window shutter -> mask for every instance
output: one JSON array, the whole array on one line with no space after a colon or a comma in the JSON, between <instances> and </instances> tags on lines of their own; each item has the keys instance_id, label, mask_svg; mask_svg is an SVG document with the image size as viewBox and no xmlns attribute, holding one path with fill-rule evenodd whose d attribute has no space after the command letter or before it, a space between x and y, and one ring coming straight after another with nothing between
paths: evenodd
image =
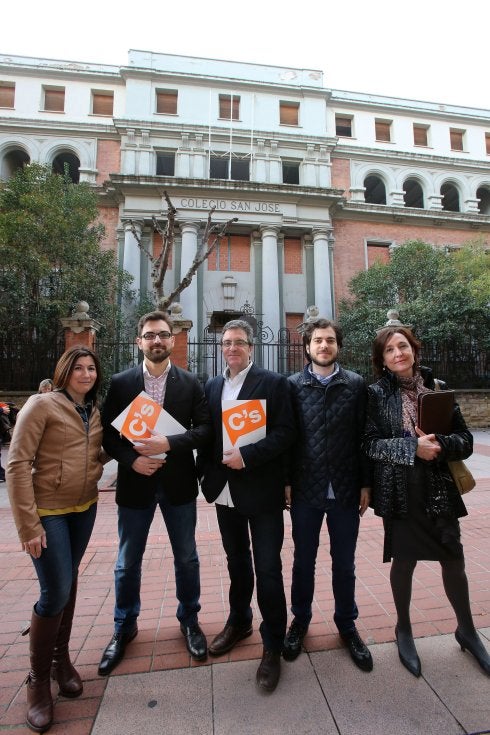
<instances>
[{"instance_id":1,"label":"window shutter","mask_svg":"<svg viewBox=\"0 0 490 735\"><path fill-rule=\"evenodd\" d=\"M232 95L219 95L219 118L226 119L239 120L239 115L240 97L235 95L231 96Z\"/></svg>"},{"instance_id":2,"label":"window shutter","mask_svg":"<svg viewBox=\"0 0 490 735\"><path fill-rule=\"evenodd\" d=\"M336 131L336 135L344 137L352 137L352 119L348 117L335 116Z\"/></svg>"},{"instance_id":3,"label":"window shutter","mask_svg":"<svg viewBox=\"0 0 490 735\"><path fill-rule=\"evenodd\" d=\"M381 121L375 121L375 135L377 141L387 142L391 142L391 124L388 120L387 122Z\"/></svg>"},{"instance_id":4,"label":"window shutter","mask_svg":"<svg viewBox=\"0 0 490 735\"><path fill-rule=\"evenodd\" d=\"M109 94L99 93L93 93L93 114L109 116L113 116L113 93Z\"/></svg>"},{"instance_id":5,"label":"window shutter","mask_svg":"<svg viewBox=\"0 0 490 735\"><path fill-rule=\"evenodd\" d=\"M294 103L290 103L280 102L280 124L289 125L299 125L299 104Z\"/></svg>"},{"instance_id":6,"label":"window shutter","mask_svg":"<svg viewBox=\"0 0 490 735\"><path fill-rule=\"evenodd\" d=\"M459 151L463 151L463 131L461 131L450 129L450 140L451 150Z\"/></svg>"},{"instance_id":7,"label":"window shutter","mask_svg":"<svg viewBox=\"0 0 490 735\"><path fill-rule=\"evenodd\" d=\"M490 154L490 133L486 133L485 136L486 152L489 156Z\"/></svg>"},{"instance_id":8,"label":"window shutter","mask_svg":"<svg viewBox=\"0 0 490 735\"><path fill-rule=\"evenodd\" d=\"M14 108L15 88L15 84L4 83L0 83L0 107L5 108Z\"/></svg>"},{"instance_id":9,"label":"window shutter","mask_svg":"<svg viewBox=\"0 0 490 735\"><path fill-rule=\"evenodd\" d=\"M63 89L45 89L44 94L44 109L48 111L57 111L64 112L64 107L65 91L63 87Z\"/></svg>"},{"instance_id":10,"label":"window shutter","mask_svg":"<svg viewBox=\"0 0 490 735\"><path fill-rule=\"evenodd\" d=\"M178 95L177 91L167 91L163 92L157 92L157 113L170 114L177 114L177 103Z\"/></svg>"},{"instance_id":11,"label":"window shutter","mask_svg":"<svg viewBox=\"0 0 490 735\"><path fill-rule=\"evenodd\" d=\"M428 146L428 141L427 128L424 126L414 125L413 129L414 135L414 144L418 146Z\"/></svg>"}]
</instances>

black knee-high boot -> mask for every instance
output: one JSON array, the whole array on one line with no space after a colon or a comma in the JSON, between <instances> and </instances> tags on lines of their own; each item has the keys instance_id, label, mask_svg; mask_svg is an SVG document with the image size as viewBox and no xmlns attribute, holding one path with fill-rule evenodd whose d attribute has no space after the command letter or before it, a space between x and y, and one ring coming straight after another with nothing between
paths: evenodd
<instances>
[{"instance_id":1,"label":"black knee-high boot","mask_svg":"<svg viewBox=\"0 0 490 735\"><path fill-rule=\"evenodd\" d=\"M390 574L390 581L397 614L397 624L395 630L395 634L398 647L399 656L402 663L414 676L421 676L421 665L413 638L410 617L410 608L413 574L417 561L393 559Z\"/></svg>"},{"instance_id":2,"label":"black knee-high boot","mask_svg":"<svg viewBox=\"0 0 490 735\"><path fill-rule=\"evenodd\" d=\"M454 636L464 652L466 648L475 658L485 673L490 674L490 657L483 644L475 628L470 606L468 582L465 570L464 559L452 559L441 562L443 584L448 599L455 612L458 624Z\"/></svg>"}]
</instances>

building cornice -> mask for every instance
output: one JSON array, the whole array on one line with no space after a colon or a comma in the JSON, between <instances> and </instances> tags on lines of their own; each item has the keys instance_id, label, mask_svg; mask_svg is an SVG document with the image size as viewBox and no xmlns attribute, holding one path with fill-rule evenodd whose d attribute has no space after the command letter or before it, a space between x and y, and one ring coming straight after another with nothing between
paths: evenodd
<instances>
[{"instance_id":1,"label":"building cornice","mask_svg":"<svg viewBox=\"0 0 490 735\"><path fill-rule=\"evenodd\" d=\"M24 134L28 133L32 135L36 135L50 133L58 137L68 134L77 134L85 136L110 137L118 140L121 138L113 125L105 125L92 122L84 123L65 120L61 114L60 117L55 119L25 118L14 118L0 117L0 131L7 131L10 133L18 132Z\"/></svg>"},{"instance_id":2,"label":"building cornice","mask_svg":"<svg viewBox=\"0 0 490 735\"><path fill-rule=\"evenodd\" d=\"M119 67L115 66L69 61L45 59L30 57L0 54L0 71L9 74L28 76L35 76L65 79L73 79L74 76L81 77L84 81L92 79L100 81L101 77L108 83L122 85L122 81Z\"/></svg>"},{"instance_id":3,"label":"building cornice","mask_svg":"<svg viewBox=\"0 0 490 735\"><path fill-rule=\"evenodd\" d=\"M423 101L339 90L330 90L330 104L332 108L340 107L344 109L348 108L357 109L367 109L371 111L384 112L391 110L393 115L407 114L419 118L431 117L446 119L456 119L460 118L465 120L488 124L490 123L490 110L481 108L473 108L441 103Z\"/></svg>"},{"instance_id":4,"label":"building cornice","mask_svg":"<svg viewBox=\"0 0 490 735\"><path fill-rule=\"evenodd\" d=\"M225 196L237 198L267 196L274 196L281 200L293 201L297 203L307 202L311 204L313 200L324 203L327 199L329 204L338 203L343 200L344 194L342 189L311 187L282 184L272 184L260 182L223 180L219 179L194 179L170 177L111 174L109 182L105 182L104 188L108 190L113 189L120 191L125 195L132 193L157 195L161 198L166 190L175 189L187 193L191 191L195 197L198 191L200 196L210 197L209 191L214 196Z\"/></svg>"},{"instance_id":5,"label":"building cornice","mask_svg":"<svg viewBox=\"0 0 490 735\"><path fill-rule=\"evenodd\" d=\"M341 199L331 211L333 219L350 220L359 220L375 222L425 225L455 229L465 229L470 228L476 230L490 231L490 216L476 213L451 212L446 210L440 211L403 207L396 207L389 205L368 204L364 202L357 202Z\"/></svg>"},{"instance_id":6,"label":"building cornice","mask_svg":"<svg viewBox=\"0 0 490 735\"><path fill-rule=\"evenodd\" d=\"M390 163L398 164L403 163L410 165L416 164L425 168L432 166L440 168L456 168L460 170L478 170L483 169L488 172L489 164L486 160L470 158L442 156L429 153L401 151L393 149L381 149L364 146L352 146L338 143L332 153L332 159L339 158L348 158L352 160L375 161L385 164Z\"/></svg>"}]
</instances>

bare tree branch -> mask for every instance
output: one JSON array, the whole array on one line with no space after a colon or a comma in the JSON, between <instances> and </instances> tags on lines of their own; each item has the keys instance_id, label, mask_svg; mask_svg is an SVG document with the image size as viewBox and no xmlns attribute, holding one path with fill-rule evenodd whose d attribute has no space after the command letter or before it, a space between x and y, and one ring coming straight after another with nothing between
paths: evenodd
<instances>
[{"instance_id":1,"label":"bare tree branch","mask_svg":"<svg viewBox=\"0 0 490 735\"><path fill-rule=\"evenodd\" d=\"M216 208L211 208L208 214L206 223L202 238L196 250L196 254L189 269L176 288L166 297L163 292L163 285L174 243L175 221L177 210L173 205L166 190L164 196L167 206L167 222L164 230L154 215L152 218L153 229L162 237L162 251L156 259L153 254L143 246L141 238L132 220L130 220L131 231L140 249L148 258L151 264L151 277L157 302L160 309L166 309L179 294L189 286L199 267L211 254L221 240L226 234L228 227L234 222L238 221L237 216L223 223L212 223L212 216Z\"/></svg>"}]
</instances>

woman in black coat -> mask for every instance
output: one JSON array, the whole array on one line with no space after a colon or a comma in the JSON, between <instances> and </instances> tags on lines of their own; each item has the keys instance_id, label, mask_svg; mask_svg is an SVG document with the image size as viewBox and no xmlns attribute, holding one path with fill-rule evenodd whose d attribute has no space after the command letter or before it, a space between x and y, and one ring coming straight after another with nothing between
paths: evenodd
<instances>
[{"instance_id":1,"label":"woman in black coat","mask_svg":"<svg viewBox=\"0 0 490 735\"><path fill-rule=\"evenodd\" d=\"M447 435L423 434L417 426L418 395L435 389L430 369L418 367L420 344L409 329L397 326L381 329L373 343L373 362L379 380L368 388L368 405L364 448L373 463L372 504L375 513L383 518L385 534L384 561L392 560L390 579L397 615L395 634L401 661L412 674L419 677L422 669L411 630L410 607L413 573L418 560L436 560L441 564L444 589L457 617L456 638L462 649L470 651L486 673L490 675L490 658L474 626L470 606L468 587L458 518L468 514L450 473L447 462L469 458L473 449L473 438L456 403L454 410L451 433Z\"/></svg>"}]
</instances>

